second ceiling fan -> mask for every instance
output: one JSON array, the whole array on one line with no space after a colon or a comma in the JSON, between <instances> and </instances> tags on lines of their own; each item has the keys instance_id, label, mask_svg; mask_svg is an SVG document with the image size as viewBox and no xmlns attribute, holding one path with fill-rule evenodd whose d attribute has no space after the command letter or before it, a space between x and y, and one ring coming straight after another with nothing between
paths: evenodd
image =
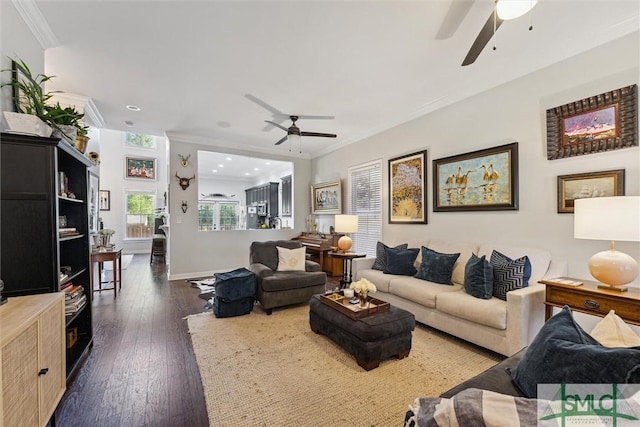
<instances>
[{"instance_id":1,"label":"second ceiling fan","mask_svg":"<svg viewBox=\"0 0 640 427\"><path fill-rule=\"evenodd\" d=\"M318 137L336 138L336 134L313 132L301 131L299 127L296 126L296 121L301 117L296 115L288 116L292 122L292 125L288 128L285 127L278 123L268 120L264 121L283 130L288 133L274 144L279 145L288 139L293 143L300 139L301 136ZM314 118L314 116L302 116L309 118ZM326 116L322 118L330 118Z\"/></svg>"}]
</instances>

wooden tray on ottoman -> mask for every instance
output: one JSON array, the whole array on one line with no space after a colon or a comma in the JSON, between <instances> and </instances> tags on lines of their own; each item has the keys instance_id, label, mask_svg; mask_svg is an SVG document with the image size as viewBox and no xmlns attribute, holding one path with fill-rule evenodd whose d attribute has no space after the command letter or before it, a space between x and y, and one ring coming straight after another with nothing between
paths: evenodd
<instances>
[{"instance_id":1,"label":"wooden tray on ottoman","mask_svg":"<svg viewBox=\"0 0 640 427\"><path fill-rule=\"evenodd\" d=\"M350 304L348 298L344 297L342 291L334 293L320 296L320 301L325 304L339 311L352 319L359 319L370 316L374 314L389 311L390 307L389 303L369 296L367 307L361 307L360 304Z\"/></svg>"}]
</instances>

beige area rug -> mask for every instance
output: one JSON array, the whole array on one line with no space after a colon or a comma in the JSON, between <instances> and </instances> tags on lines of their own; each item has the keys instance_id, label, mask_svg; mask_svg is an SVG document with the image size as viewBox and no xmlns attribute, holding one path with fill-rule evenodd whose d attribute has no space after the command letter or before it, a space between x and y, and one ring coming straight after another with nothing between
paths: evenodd
<instances>
[{"instance_id":1,"label":"beige area rug","mask_svg":"<svg viewBox=\"0 0 640 427\"><path fill-rule=\"evenodd\" d=\"M393 358L381 363L379 367L368 372L359 367L354 358L324 336L310 331L307 305L275 310L269 317L258 307L250 315L217 319L211 312L188 317L188 325L202 380L211 426L383 426L402 425L408 405L418 396L436 396L495 364L500 357L447 335L418 325L414 331L410 356L401 360Z\"/></svg>"}]
</instances>

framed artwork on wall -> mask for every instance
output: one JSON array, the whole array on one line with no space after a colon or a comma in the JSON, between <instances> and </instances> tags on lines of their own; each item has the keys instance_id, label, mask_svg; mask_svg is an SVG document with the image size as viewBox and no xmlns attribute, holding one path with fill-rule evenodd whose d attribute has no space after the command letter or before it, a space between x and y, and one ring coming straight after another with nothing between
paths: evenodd
<instances>
[{"instance_id":1,"label":"framed artwork on wall","mask_svg":"<svg viewBox=\"0 0 640 427\"><path fill-rule=\"evenodd\" d=\"M311 192L312 214L338 214L342 213L341 204L341 184L340 180L330 182L314 184L311 187Z\"/></svg>"},{"instance_id":2,"label":"framed artwork on wall","mask_svg":"<svg viewBox=\"0 0 640 427\"><path fill-rule=\"evenodd\" d=\"M433 161L433 200L435 212L466 211L518 210L518 142L504 145L439 159Z\"/></svg>"},{"instance_id":3,"label":"framed artwork on wall","mask_svg":"<svg viewBox=\"0 0 640 427\"><path fill-rule=\"evenodd\" d=\"M99 210L102 211L109 211L110 209L110 191L108 190L99 190Z\"/></svg>"},{"instance_id":4,"label":"framed artwork on wall","mask_svg":"<svg viewBox=\"0 0 640 427\"><path fill-rule=\"evenodd\" d=\"M427 156L427 150L417 152L392 159L388 162L389 172L389 224L427 224L427 202L426 189L427 183L426 178L427 170L426 166Z\"/></svg>"},{"instance_id":5,"label":"framed artwork on wall","mask_svg":"<svg viewBox=\"0 0 640 427\"><path fill-rule=\"evenodd\" d=\"M574 213L574 203L576 199L598 197L624 196L625 176L625 169L596 172L557 176L558 202L557 213Z\"/></svg>"},{"instance_id":6,"label":"framed artwork on wall","mask_svg":"<svg viewBox=\"0 0 640 427\"><path fill-rule=\"evenodd\" d=\"M155 181L157 179L156 170L156 158L149 158L133 156L125 156L125 178L130 179L138 179Z\"/></svg>"},{"instance_id":7,"label":"framed artwork on wall","mask_svg":"<svg viewBox=\"0 0 640 427\"><path fill-rule=\"evenodd\" d=\"M547 134L547 158L551 160L638 146L637 95L637 85L632 85L546 110Z\"/></svg>"}]
</instances>

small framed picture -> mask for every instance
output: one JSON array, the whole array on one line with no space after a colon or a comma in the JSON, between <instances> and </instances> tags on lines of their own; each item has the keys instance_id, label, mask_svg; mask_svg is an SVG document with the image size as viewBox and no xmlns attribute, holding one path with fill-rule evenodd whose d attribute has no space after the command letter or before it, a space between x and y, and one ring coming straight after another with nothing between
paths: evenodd
<instances>
[{"instance_id":1,"label":"small framed picture","mask_svg":"<svg viewBox=\"0 0 640 427\"><path fill-rule=\"evenodd\" d=\"M133 156L125 156L125 178L130 179L138 179L155 181L157 180L156 167L156 158L149 158Z\"/></svg>"},{"instance_id":2,"label":"small framed picture","mask_svg":"<svg viewBox=\"0 0 640 427\"><path fill-rule=\"evenodd\" d=\"M340 180L324 183L313 184L311 190L312 214L338 214L342 213L341 204L341 183Z\"/></svg>"},{"instance_id":3,"label":"small framed picture","mask_svg":"<svg viewBox=\"0 0 640 427\"><path fill-rule=\"evenodd\" d=\"M108 190L99 190L99 210L102 211L110 211L110 191Z\"/></svg>"},{"instance_id":4,"label":"small framed picture","mask_svg":"<svg viewBox=\"0 0 640 427\"><path fill-rule=\"evenodd\" d=\"M601 197L624 196L625 172L623 169L598 172L593 172L558 176L557 180L558 194L558 213L574 213L574 203L576 199L585 198Z\"/></svg>"}]
</instances>

